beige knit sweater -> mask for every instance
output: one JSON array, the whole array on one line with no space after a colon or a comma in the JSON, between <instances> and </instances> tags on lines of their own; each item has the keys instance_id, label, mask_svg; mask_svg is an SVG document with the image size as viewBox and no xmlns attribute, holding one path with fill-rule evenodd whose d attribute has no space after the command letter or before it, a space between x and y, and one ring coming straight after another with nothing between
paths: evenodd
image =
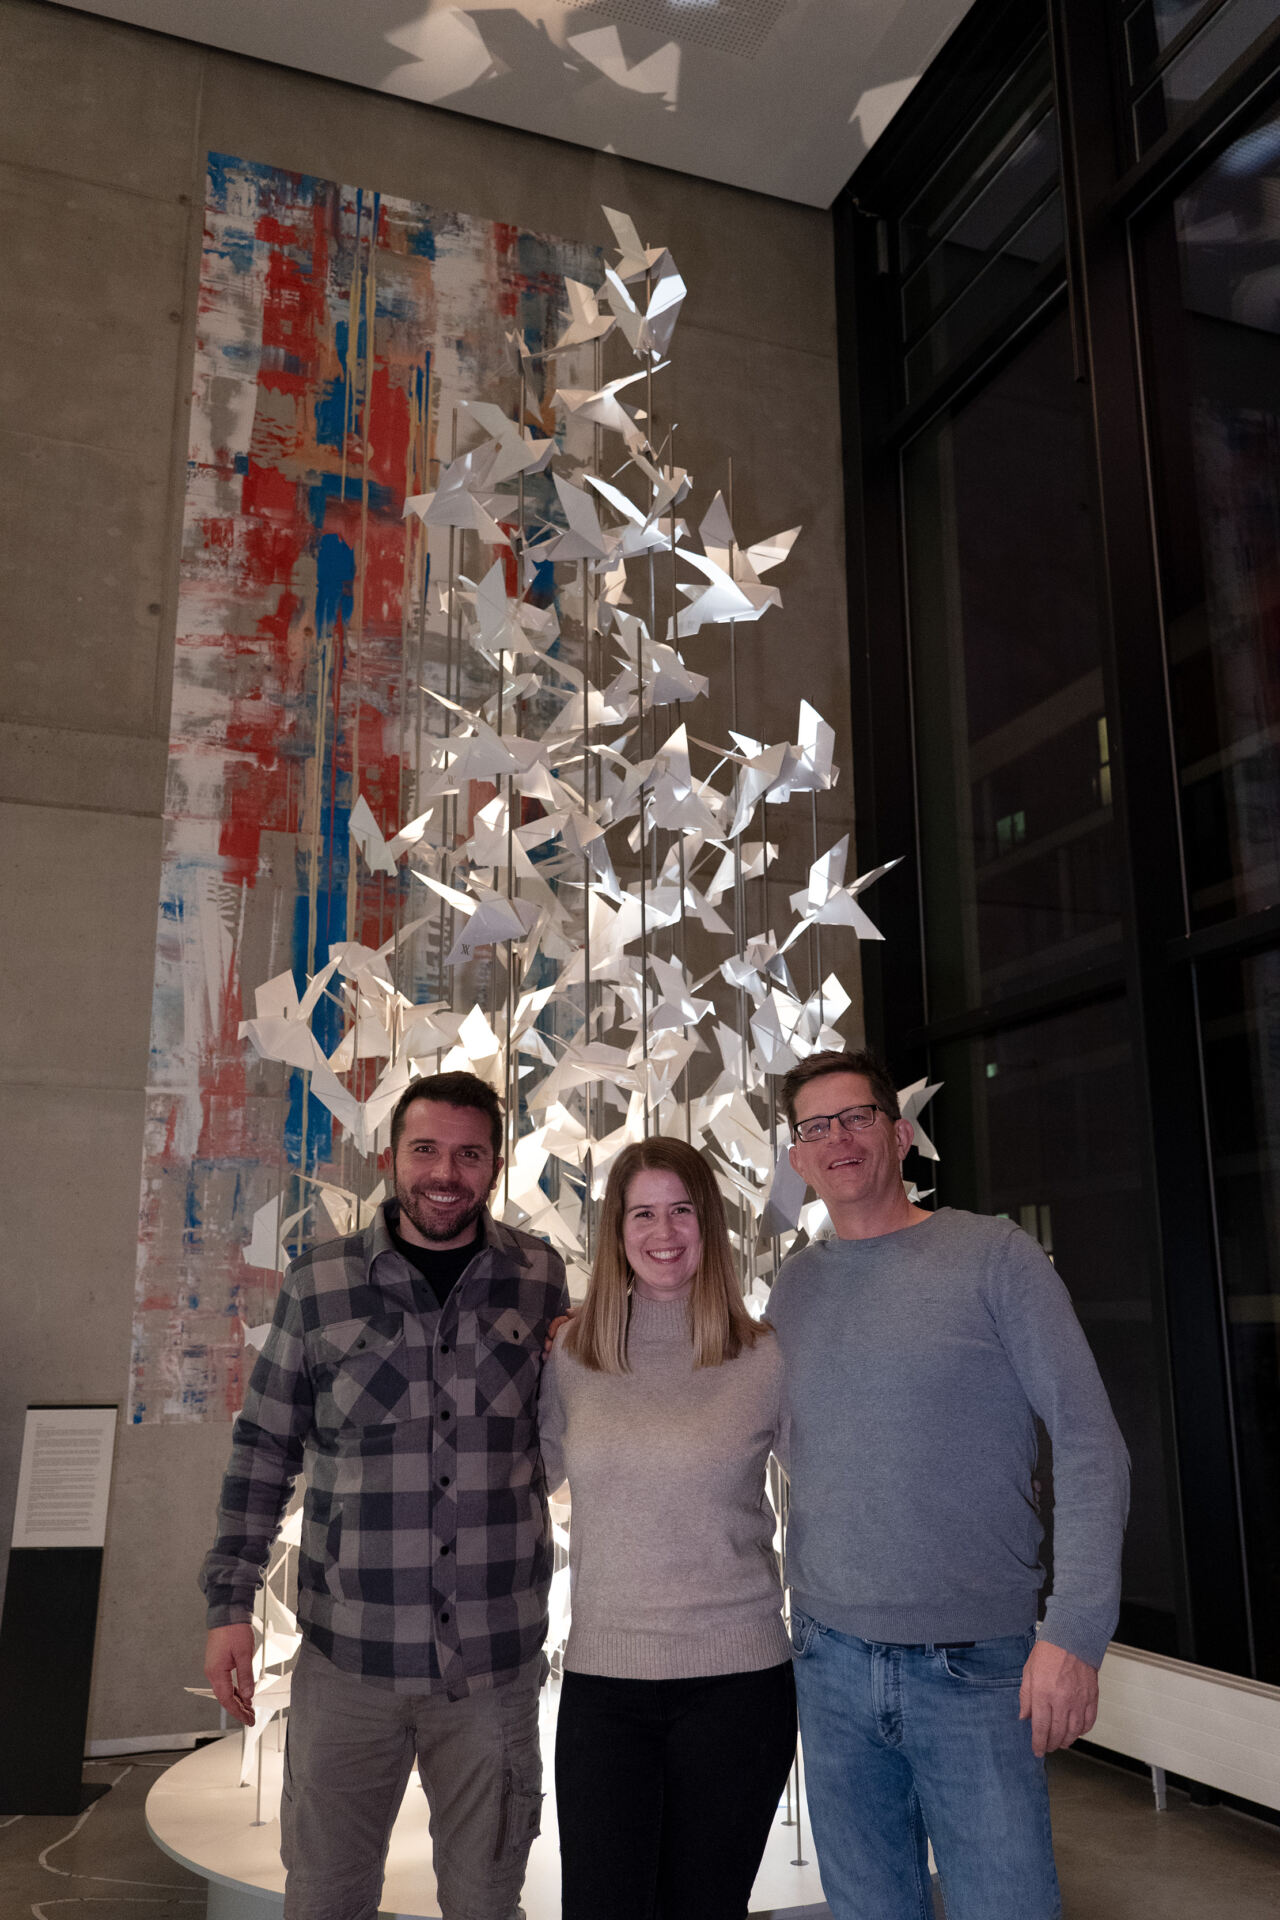
<instances>
[{"instance_id":1,"label":"beige knit sweater","mask_svg":"<svg viewBox=\"0 0 1280 1920\"><path fill-rule=\"evenodd\" d=\"M663 1679L757 1671L785 1662L790 1650L780 1614L779 1574L772 1546L774 1518L765 1496L765 1465L781 1421L782 1363L772 1334L720 1367L695 1369L684 1301L654 1303L633 1297L626 1375L591 1372L565 1353L563 1331L543 1372L539 1419L542 1452L551 1491L568 1477L572 1500L570 1538L572 1622L564 1663L567 1670L622 1678Z\"/></svg>"}]
</instances>

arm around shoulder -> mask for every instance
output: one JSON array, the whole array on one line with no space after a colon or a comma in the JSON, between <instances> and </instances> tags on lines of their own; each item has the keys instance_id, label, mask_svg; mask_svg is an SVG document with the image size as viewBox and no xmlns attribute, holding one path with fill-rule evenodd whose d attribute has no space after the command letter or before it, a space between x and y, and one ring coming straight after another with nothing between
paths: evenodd
<instances>
[{"instance_id":1,"label":"arm around shoulder","mask_svg":"<svg viewBox=\"0 0 1280 1920\"><path fill-rule=\"evenodd\" d=\"M567 1416L563 1391L562 1370L567 1363L563 1350L566 1328L557 1334L552 1352L543 1363L539 1392L538 1419L539 1442L548 1493L554 1493L566 1478L563 1454L563 1441L567 1423Z\"/></svg>"}]
</instances>

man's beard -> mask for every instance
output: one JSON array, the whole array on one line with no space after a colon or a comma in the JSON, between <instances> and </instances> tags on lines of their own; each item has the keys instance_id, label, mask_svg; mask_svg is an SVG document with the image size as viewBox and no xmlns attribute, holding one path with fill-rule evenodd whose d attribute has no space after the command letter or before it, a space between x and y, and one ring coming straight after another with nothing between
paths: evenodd
<instances>
[{"instance_id":1,"label":"man's beard","mask_svg":"<svg viewBox=\"0 0 1280 1920\"><path fill-rule=\"evenodd\" d=\"M485 1200L481 1198L464 1203L460 1212L456 1215L449 1213L445 1225L440 1222L441 1209L431 1207L430 1203L419 1199L417 1191L409 1189L397 1180L396 1195L402 1215L407 1217L424 1239L430 1243L438 1243L456 1240L475 1225L484 1210Z\"/></svg>"}]
</instances>

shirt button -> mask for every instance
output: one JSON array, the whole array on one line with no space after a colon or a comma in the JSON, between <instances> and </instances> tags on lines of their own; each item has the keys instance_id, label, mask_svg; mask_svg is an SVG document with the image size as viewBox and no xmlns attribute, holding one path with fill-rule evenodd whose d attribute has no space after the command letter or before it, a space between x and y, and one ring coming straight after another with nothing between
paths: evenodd
<instances>
[{"instance_id":1,"label":"shirt button","mask_svg":"<svg viewBox=\"0 0 1280 1920\"><path fill-rule=\"evenodd\" d=\"M441 1613L440 1618L442 1624L448 1624L450 1620L451 1615L447 1611Z\"/></svg>"},{"instance_id":2,"label":"shirt button","mask_svg":"<svg viewBox=\"0 0 1280 1920\"><path fill-rule=\"evenodd\" d=\"M450 1547L446 1542L440 1546L440 1552L442 1556L447 1556L450 1552Z\"/></svg>"},{"instance_id":3,"label":"shirt button","mask_svg":"<svg viewBox=\"0 0 1280 1920\"><path fill-rule=\"evenodd\" d=\"M446 1475L442 1475L439 1483L441 1487L448 1487L451 1483L450 1476Z\"/></svg>"},{"instance_id":4,"label":"shirt button","mask_svg":"<svg viewBox=\"0 0 1280 1920\"><path fill-rule=\"evenodd\" d=\"M441 1343L440 1348L441 1355L447 1355L450 1351L450 1346L446 1343Z\"/></svg>"}]
</instances>

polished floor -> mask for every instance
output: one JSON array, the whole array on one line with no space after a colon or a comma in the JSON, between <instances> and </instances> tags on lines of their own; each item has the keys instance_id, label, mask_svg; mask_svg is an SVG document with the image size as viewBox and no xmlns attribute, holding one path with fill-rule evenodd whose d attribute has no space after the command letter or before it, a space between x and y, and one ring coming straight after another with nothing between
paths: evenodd
<instances>
[{"instance_id":1,"label":"polished floor","mask_svg":"<svg viewBox=\"0 0 1280 1920\"><path fill-rule=\"evenodd\" d=\"M1070 1753L1051 1762L1055 1832L1066 1920L1276 1920L1280 1913L1280 1828L1221 1807L1197 1808L1172 1789L1166 1813L1156 1813L1146 1779ZM157 1772L175 1756L147 1755L86 1764L85 1781L112 1782L112 1790L79 1818L0 1817L0 1920L199 1920L205 1904L205 1884L162 1855L146 1837L142 1805Z\"/></svg>"}]
</instances>

